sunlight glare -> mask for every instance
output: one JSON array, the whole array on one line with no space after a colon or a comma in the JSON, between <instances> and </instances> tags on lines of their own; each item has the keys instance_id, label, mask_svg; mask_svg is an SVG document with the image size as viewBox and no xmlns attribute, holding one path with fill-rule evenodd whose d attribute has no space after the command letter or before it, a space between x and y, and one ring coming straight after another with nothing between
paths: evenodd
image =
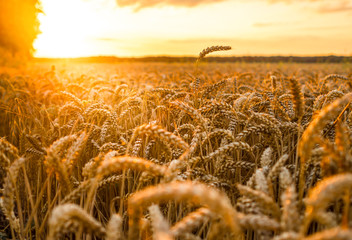
<instances>
[{"instance_id":1,"label":"sunlight glare","mask_svg":"<svg viewBox=\"0 0 352 240\"><path fill-rule=\"evenodd\" d=\"M36 57L76 57L89 56L95 53L97 49L94 49L94 38L100 34L104 29L102 28L103 24L98 25L101 18L100 15L98 18L99 11L97 11L91 3L77 0L62 0L58 1L42 1L42 6L44 13L38 16L40 23L40 31L42 32L38 37L34 44L34 48L36 49Z\"/></svg>"}]
</instances>

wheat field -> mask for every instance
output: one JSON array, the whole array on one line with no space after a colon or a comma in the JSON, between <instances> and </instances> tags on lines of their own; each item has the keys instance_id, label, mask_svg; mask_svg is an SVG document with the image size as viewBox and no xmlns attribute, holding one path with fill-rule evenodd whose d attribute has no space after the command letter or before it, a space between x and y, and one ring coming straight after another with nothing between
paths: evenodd
<instances>
[{"instance_id":1,"label":"wheat field","mask_svg":"<svg viewBox=\"0 0 352 240\"><path fill-rule=\"evenodd\" d=\"M201 52L196 63L170 64L157 63L85 64L41 64L18 70L0 69L0 186L1 190L0 239L98 239L117 240L152 239L156 240L183 239L266 239L285 240L352 239L352 211L351 207L352 173L351 137L352 121L351 92L352 68L351 64L284 64L206 63L204 58L212 51L227 50L227 47L212 47Z\"/></svg>"}]
</instances>

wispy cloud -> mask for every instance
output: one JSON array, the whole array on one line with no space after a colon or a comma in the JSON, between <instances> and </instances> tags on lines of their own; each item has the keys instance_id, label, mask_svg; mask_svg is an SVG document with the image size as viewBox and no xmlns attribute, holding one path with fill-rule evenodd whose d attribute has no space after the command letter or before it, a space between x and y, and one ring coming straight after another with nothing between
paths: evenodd
<instances>
[{"instance_id":1,"label":"wispy cloud","mask_svg":"<svg viewBox=\"0 0 352 240\"><path fill-rule=\"evenodd\" d=\"M312 26L300 27L298 28L302 30L313 31L311 30L315 31L324 30L322 31L329 30L346 30L351 29L352 25L350 24L345 24L343 25L334 25L318 26Z\"/></svg>"},{"instance_id":2,"label":"wispy cloud","mask_svg":"<svg viewBox=\"0 0 352 240\"><path fill-rule=\"evenodd\" d=\"M306 6L315 10L316 12L324 14L324 13L328 13L343 12L352 11L352 1L350 0L299 0L301 1L293 0L267 0L268 2L273 4L278 3L294 4L301 3L310 3L310 6Z\"/></svg>"},{"instance_id":3,"label":"wispy cloud","mask_svg":"<svg viewBox=\"0 0 352 240\"><path fill-rule=\"evenodd\" d=\"M116 0L117 5L121 7L132 7L137 11L141 9L150 7L159 6L163 6L168 5L172 6L193 7L204 4L208 4L222 2L227 1L225 0Z\"/></svg>"},{"instance_id":4,"label":"wispy cloud","mask_svg":"<svg viewBox=\"0 0 352 240\"><path fill-rule=\"evenodd\" d=\"M293 0L267 0L267 2L272 3L278 3L283 2L288 4L298 2L317 2L320 0L299 0L301 1ZM336 0L338 1L340 0Z\"/></svg>"},{"instance_id":5,"label":"wispy cloud","mask_svg":"<svg viewBox=\"0 0 352 240\"><path fill-rule=\"evenodd\" d=\"M350 1L335 1L337 2L333 2L333 4L326 4L319 7L318 10L319 13L329 13L340 12L344 12L351 11L352 9L352 2Z\"/></svg>"},{"instance_id":6,"label":"wispy cloud","mask_svg":"<svg viewBox=\"0 0 352 240\"><path fill-rule=\"evenodd\" d=\"M252 24L253 27L258 28L274 27L278 27L290 25L294 25L299 23L301 22L295 21L291 21L293 22L287 21L285 22L281 21L279 22L257 22Z\"/></svg>"},{"instance_id":7,"label":"wispy cloud","mask_svg":"<svg viewBox=\"0 0 352 240\"><path fill-rule=\"evenodd\" d=\"M277 25L279 25L279 23L271 22L256 22L258 23L253 23L252 26L255 27L260 28L267 27L271 27Z\"/></svg>"},{"instance_id":8,"label":"wispy cloud","mask_svg":"<svg viewBox=\"0 0 352 240\"><path fill-rule=\"evenodd\" d=\"M171 6L186 7L195 7L200 5L211 4L229 1L230 0L115 0L119 7L132 7L136 11L146 8L153 7ZM333 0L335 1L327 0L265 0L269 4L275 4L279 3L292 4L305 4L305 7L310 8L319 13L325 14L326 13L343 12L352 11L352 0ZM254 2L260 0L231 0L233 1L242 2L244 3L250 1Z\"/></svg>"}]
</instances>

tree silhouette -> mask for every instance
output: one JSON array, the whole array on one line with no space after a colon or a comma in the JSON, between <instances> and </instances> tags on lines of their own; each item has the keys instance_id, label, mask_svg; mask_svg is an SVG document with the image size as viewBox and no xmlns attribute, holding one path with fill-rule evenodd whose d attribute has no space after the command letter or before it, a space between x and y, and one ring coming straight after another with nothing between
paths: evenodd
<instances>
[{"instance_id":1,"label":"tree silhouette","mask_svg":"<svg viewBox=\"0 0 352 240\"><path fill-rule=\"evenodd\" d=\"M39 0L0 0L0 58L6 59L18 57L27 58L31 56L33 52L33 42L38 34L39 32L39 23L37 17L39 10Z\"/></svg>"}]
</instances>

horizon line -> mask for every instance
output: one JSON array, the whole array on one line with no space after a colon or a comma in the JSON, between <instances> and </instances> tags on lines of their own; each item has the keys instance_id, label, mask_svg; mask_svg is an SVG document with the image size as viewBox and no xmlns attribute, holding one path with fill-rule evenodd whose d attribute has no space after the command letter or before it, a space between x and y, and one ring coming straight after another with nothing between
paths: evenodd
<instances>
[{"instance_id":1,"label":"horizon line","mask_svg":"<svg viewBox=\"0 0 352 240\"><path fill-rule=\"evenodd\" d=\"M128 59L132 59L155 58L198 58L198 55L170 55L164 54L166 55L154 55L132 56L127 56L105 55L94 55L90 56L70 57L31 57L34 59L78 59L101 58L105 58ZM266 54L258 55L249 54L247 55L225 55L227 56L212 54L214 55L206 56L206 58L232 58L255 57L261 57L265 58L276 57L296 57L301 58L308 57L306 58L317 57L315 58L324 57L352 57L352 54L344 54L346 55L335 54L331 53L333 54L326 54L306 55L296 54L298 55L290 54L280 54L264 55Z\"/></svg>"}]
</instances>

